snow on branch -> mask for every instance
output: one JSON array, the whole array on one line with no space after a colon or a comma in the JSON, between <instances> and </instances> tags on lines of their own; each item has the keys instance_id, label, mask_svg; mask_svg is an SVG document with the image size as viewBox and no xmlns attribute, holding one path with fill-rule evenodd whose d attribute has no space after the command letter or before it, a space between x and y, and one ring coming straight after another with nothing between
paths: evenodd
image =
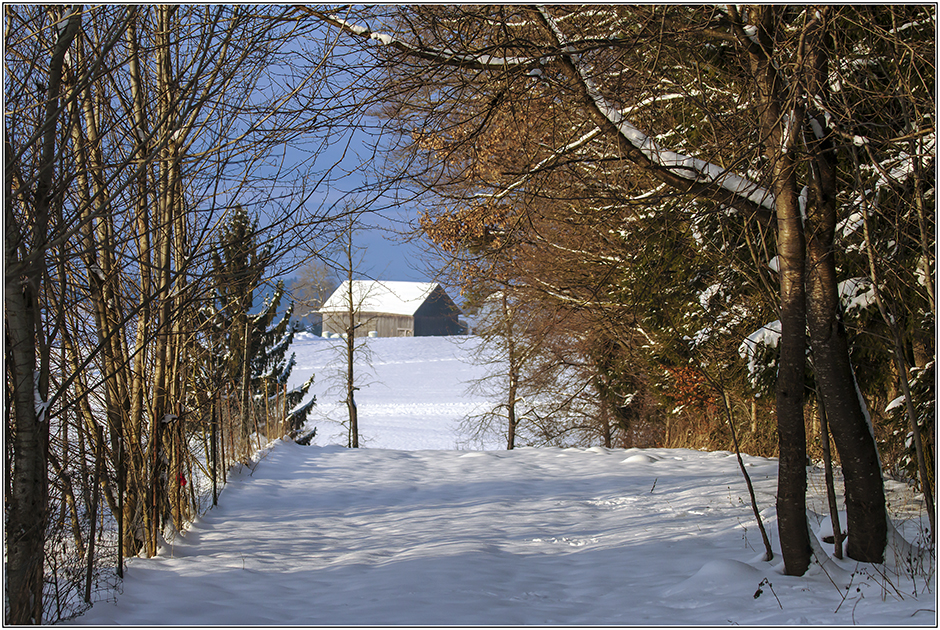
<instances>
[{"instance_id":1,"label":"snow on branch","mask_svg":"<svg viewBox=\"0 0 940 630\"><path fill-rule=\"evenodd\" d=\"M551 241L545 238L540 235L536 235L536 240L542 242L548 247L572 254L578 255L590 260L598 261L607 263L620 264L624 262L623 258L619 256L604 255L596 252L592 252L584 249L577 249L566 247L560 244Z\"/></svg>"},{"instance_id":2,"label":"snow on branch","mask_svg":"<svg viewBox=\"0 0 940 630\"><path fill-rule=\"evenodd\" d=\"M740 345L738 349L739 355L747 361L747 370L752 386L757 387L761 370L772 368L775 362L766 360L765 353L771 348L776 348L779 344L782 333L782 325L779 319L763 326L749 335Z\"/></svg>"},{"instance_id":3,"label":"snow on branch","mask_svg":"<svg viewBox=\"0 0 940 630\"><path fill-rule=\"evenodd\" d=\"M838 283L838 289L842 310L845 315L854 314L852 313L863 311L874 304L875 296L875 289L869 277L853 277Z\"/></svg>"},{"instance_id":4,"label":"snow on branch","mask_svg":"<svg viewBox=\"0 0 940 630\"><path fill-rule=\"evenodd\" d=\"M487 70L528 67L538 62L538 58L522 57L502 57L480 52L460 53L446 48L440 49L415 46L388 33L375 33L368 27L351 23L334 14L325 13L305 7L297 7L298 10L303 11L360 38L375 41L382 45L394 48L415 57L465 68Z\"/></svg>"},{"instance_id":5,"label":"snow on branch","mask_svg":"<svg viewBox=\"0 0 940 630\"><path fill-rule=\"evenodd\" d=\"M575 47L569 43L554 17L542 5L537 9L544 22L552 32L561 52L551 57L568 63L587 94L589 105L603 122L602 129L616 130L623 148L627 149L635 164L649 169L659 178L678 188L709 197L726 204L744 206L768 218L775 210L775 200L772 193L755 182L710 162L663 148L651 137L629 122L623 112L603 96L584 67L579 62L579 55ZM385 46L390 46L411 56L450 66L482 70L498 70L515 69L532 71L537 74L535 66L544 60L540 57L496 56L481 52L459 52L446 48L419 47L386 33L375 33L368 27L351 23L336 15L305 7L296 7L297 11L304 12L359 38L376 41ZM587 142L585 137L571 143Z\"/></svg>"},{"instance_id":6,"label":"snow on branch","mask_svg":"<svg viewBox=\"0 0 940 630\"><path fill-rule=\"evenodd\" d=\"M582 307L618 308L622 306L622 304L605 300L587 299L568 294L565 289L559 288L537 277L534 280L534 285L540 285L540 287L534 287L562 302L576 305Z\"/></svg>"},{"instance_id":7,"label":"snow on branch","mask_svg":"<svg viewBox=\"0 0 940 630\"><path fill-rule=\"evenodd\" d=\"M36 415L36 421L40 423L46 420L46 414L52 402L48 400L45 400L40 391L40 372L34 369L33 380L34 406Z\"/></svg>"},{"instance_id":8,"label":"snow on branch","mask_svg":"<svg viewBox=\"0 0 940 630\"><path fill-rule=\"evenodd\" d=\"M622 139L638 151L658 169L660 174L664 171L689 183L717 186L735 198L771 212L775 211L775 200L772 193L755 182L707 161L663 148L652 138L628 121L623 113L602 95L592 78L579 62L579 57L554 19L544 6L539 6L539 12L552 32L564 56L569 61L597 112L615 128Z\"/></svg>"}]
</instances>

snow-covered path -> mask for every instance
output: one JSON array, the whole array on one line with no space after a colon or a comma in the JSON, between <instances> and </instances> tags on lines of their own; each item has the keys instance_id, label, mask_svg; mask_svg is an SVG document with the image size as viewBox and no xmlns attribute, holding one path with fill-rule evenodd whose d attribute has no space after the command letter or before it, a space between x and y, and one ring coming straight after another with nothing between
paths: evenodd
<instances>
[{"instance_id":1,"label":"snow-covered path","mask_svg":"<svg viewBox=\"0 0 940 630\"><path fill-rule=\"evenodd\" d=\"M373 360L360 366L365 379L358 397L361 427L367 448L352 450L334 445L345 442L344 413L328 386L340 370L335 342L304 336L294 342L298 360L291 385L300 384L315 371L318 406L308 425L319 428L315 446L303 447L287 441L276 442L253 467L231 475L218 504L152 559L134 558L127 563L123 592L113 601L102 601L72 623L96 625L426 625L603 624L633 625L816 624L934 625L934 590L925 591L923 578L879 577L875 567L833 561L801 578L783 577L776 561L763 563L761 541L736 461L729 453L682 450L534 449L498 450L503 440L495 438L487 451L451 450L464 439L456 428L460 418L487 400L466 395L466 382L484 374L469 362L477 340L437 338L368 339ZM774 510L776 460L746 457L769 535L776 541ZM890 503L914 505L908 487L894 483ZM810 483L811 508L824 511L824 491L820 483Z\"/></svg>"},{"instance_id":2,"label":"snow-covered path","mask_svg":"<svg viewBox=\"0 0 940 630\"><path fill-rule=\"evenodd\" d=\"M775 566L760 560L760 540L735 460L728 454L679 450L525 449L510 452L408 451L302 446L280 441L252 471L246 469L227 486L218 504L155 559L131 559L118 603L98 602L77 624L364 625L601 624L934 624L933 594L900 598L869 570L846 561L803 578L784 577ZM768 514L772 514L774 460L746 458Z\"/></svg>"}]
</instances>

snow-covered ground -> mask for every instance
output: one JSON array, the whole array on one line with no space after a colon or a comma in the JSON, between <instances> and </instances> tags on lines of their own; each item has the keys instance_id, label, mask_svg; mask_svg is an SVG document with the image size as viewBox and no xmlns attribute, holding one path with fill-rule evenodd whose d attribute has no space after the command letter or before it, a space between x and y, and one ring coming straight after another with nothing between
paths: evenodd
<instances>
[{"instance_id":1,"label":"snow-covered ground","mask_svg":"<svg viewBox=\"0 0 940 630\"><path fill-rule=\"evenodd\" d=\"M460 420L487 403L485 399L468 395L468 384L485 376L487 367L473 364L472 358L480 340L475 337L414 337L410 338L369 338L358 341L365 349L356 352L355 381L360 390L355 393L360 427L360 444L370 448L452 450L463 444L467 439L456 430ZM347 417L345 398L346 359L344 339L326 340L301 332L295 339L296 364L288 386L301 385L313 372L316 377L310 392L316 395L317 402L308 419L308 426L317 426L320 444L346 444L347 429L338 423ZM504 445L503 439L473 445L478 448L494 449Z\"/></svg>"},{"instance_id":2,"label":"snow-covered ground","mask_svg":"<svg viewBox=\"0 0 940 630\"><path fill-rule=\"evenodd\" d=\"M359 392L359 411L367 448L346 450L344 430L321 415L309 421L322 429L312 447L279 440L257 456L255 465L232 475L217 505L153 559L130 559L122 591L114 602L102 601L72 623L98 625L508 625L527 624L704 625L809 624L936 625L935 565L914 573L831 559L799 578L782 575L773 506L776 465L773 459L745 457L778 558L764 562L760 537L734 456L728 453L668 449L524 448L513 451L453 451L463 438L454 431L461 416L482 400L465 398L462 382L481 373L459 359L466 349L443 339L371 339L373 384ZM314 369L326 372L331 361L323 351L335 342L301 338L294 378L301 382ZM891 484L892 504L912 501L902 484ZM333 412L320 380L321 414ZM901 530L912 539L917 519L908 519ZM823 531L827 520L812 517L812 528Z\"/></svg>"}]
</instances>

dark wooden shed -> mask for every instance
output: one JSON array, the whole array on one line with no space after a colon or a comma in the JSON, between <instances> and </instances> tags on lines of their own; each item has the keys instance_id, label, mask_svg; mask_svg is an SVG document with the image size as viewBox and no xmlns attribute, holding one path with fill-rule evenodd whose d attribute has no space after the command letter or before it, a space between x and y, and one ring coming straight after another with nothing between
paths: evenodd
<instances>
[{"instance_id":1,"label":"dark wooden shed","mask_svg":"<svg viewBox=\"0 0 940 630\"><path fill-rule=\"evenodd\" d=\"M465 330L458 322L460 310L438 283L428 283L393 281L353 280L352 285L354 321L357 325L356 336L400 337L405 336L438 336L462 334ZM345 333L348 324L349 302L349 282L343 282L319 310L323 320L323 336Z\"/></svg>"}]
</instances>

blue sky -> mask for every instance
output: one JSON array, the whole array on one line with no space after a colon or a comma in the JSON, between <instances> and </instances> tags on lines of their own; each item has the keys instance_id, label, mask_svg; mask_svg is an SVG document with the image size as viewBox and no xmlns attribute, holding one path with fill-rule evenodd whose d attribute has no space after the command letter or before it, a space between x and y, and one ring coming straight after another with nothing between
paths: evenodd
<instances>
[{"instance_id":1,"label":"blue sky","mask_svg":"<svg viewBox=\"0 0 940 630\"><path fill-rule=\"evenodd\" d=\"M303 204L322 216L332 203L330 214L340 211L352 195L359 204L376 195L370 192L368 183L375 183L375 174L365 175L364 171L371 171L369 160L373 158L381 159L387 152L383 150L374 151L374 145L380 134L381 120L366 115L358 121L334 121L338 126L338 133L321 145L322 136L312 137L285 149L281 158L300 166L298 173L306 172L308 166L320 174L335 163L329 176ZM418 206L408 203L396 204L392 200L397 191L392 190L370 206L373 210L364 214L354 239L354 245L359 251L358 277L395 281L436 281L440 263L429 253L430 243L409 234L417 224ZM287 263L325 246L324 242L295 242L287 242ZM340 44L333 52L338 60L337 67L357 68L357 52ZM332 89L342 92L348 81L357 81L355 70L348 75L340 71L331 76ZM353 90L338 96L340 107L348 106L358 98ZM459 302L457 288L444 285L452 298ZM289 272L282 279L289 280L294 274ZM403 192L400 196L407 198L409 193Z\"/></svg>"},{"instance_id":2,"label":"blue sky","mask_svg":"<svg viewBox=\"0 0 940 630\"><path fill-rule=\"evenodd\" d=\"M418 208L413 204L395 205L387 196L374 204L375 210L363 214L354 238L354 245L358 252L357 277L394 281L440 281L437 275L440 265L433 254L429 253L430 246L427 241L409 234L417 224ZM345 138L334 143L323 153L317 156L318 164L330 164L340 159L346 149L346 156L335 169L336 174L357 170L357 166L374 153L369 143L373 140L363 133L356 133L347 150ZM340 206L349 194L361 199L368 194L356 194L355 190L364 185L365 179L358 171L332 181L328 189L324 188L311 198L313 205L328 201ZM448 294L459 303L459 289L444 284ZM287 280L294 275L289 274L283 279ZM300 246L298 252L308 249Z\"/></svg>"}]
</instances>

